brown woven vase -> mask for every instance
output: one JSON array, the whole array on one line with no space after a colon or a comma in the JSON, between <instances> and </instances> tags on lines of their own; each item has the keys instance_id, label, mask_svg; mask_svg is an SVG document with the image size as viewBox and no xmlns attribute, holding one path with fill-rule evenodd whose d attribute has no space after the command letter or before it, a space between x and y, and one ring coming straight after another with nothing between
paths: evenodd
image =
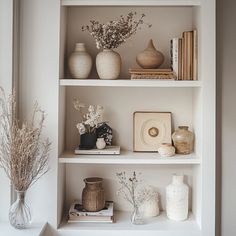
<instances>
[{"instance_id":1,"label":"brown woven vase","mask_svg":"<svg viewBox=\"0 0 236 236\"><path fill-rule=\"evenodd\" d=\"M85 209L90 212L96 212L102 210L105 206L105 194L104 190L102 186L103 179L102 178L94 177L90 177L92 178L88 178L84 179L85 185L86 183L84 190L83 188L82 197L82 204Z\"/></svg>"}]
</instances>

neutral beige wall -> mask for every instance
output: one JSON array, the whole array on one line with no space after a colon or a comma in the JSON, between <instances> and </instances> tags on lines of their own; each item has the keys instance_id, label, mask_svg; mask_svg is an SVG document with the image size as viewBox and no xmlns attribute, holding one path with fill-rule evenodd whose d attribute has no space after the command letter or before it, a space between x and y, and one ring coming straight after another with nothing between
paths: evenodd
<instances>
[{"instance_id":1,"label":"neutral beige wall","mask_svg":"<svg viewBox=\"0 0 236 236\"><path fill-rule=\"evenodd\" d=\"M222 103L218 98L219 104L218 102L219 113L222 113L222 136L219 131L219 139L222 137L222 160L220 164L222 164L222 221L221 236L232 236L236 235L236 229L235 225L236 217L236 188L235 184L236 174L236 157L235 153L236 131L236 104L235 106L236 98L236 78L235 74L236 62L235 56L236 52L236 0L218 0L218 74L218 85L219 91L218 96L221 96L222 91ZM222 106L221 112L220 110L221 104Z\"/></svg>"}]
</instances>

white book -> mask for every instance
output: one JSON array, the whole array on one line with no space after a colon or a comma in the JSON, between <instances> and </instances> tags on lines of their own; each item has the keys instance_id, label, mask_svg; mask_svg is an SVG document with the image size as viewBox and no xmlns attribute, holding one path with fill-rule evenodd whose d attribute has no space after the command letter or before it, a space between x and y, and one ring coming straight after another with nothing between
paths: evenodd
<instances>
[{"instance_id":1,"label":"white book","mask_svg":"<svg viewBox=\"0 0 236 236\"><path fill-rule=\"evenodd\" d=\"M171 49L172 52L171 53L172 59L171 57L172 65L172 69L175 74L178 80L179 74L179 47L178 49L179 45L179 38L173 38L171 42L172 42Z\"/></svg>"},{"instance_id":2,"label":"white book","mask_svg":"<svg viewBox=\"0 0 236 236\"><path fill-rule=\"evenodd\" d=\"M82 149L76 148L74 152L75 154L80 155L119 155L120 153L120 146L106 146L106 148L101 150L97 149L84 150Z\"/></svg>"}]
</instances>

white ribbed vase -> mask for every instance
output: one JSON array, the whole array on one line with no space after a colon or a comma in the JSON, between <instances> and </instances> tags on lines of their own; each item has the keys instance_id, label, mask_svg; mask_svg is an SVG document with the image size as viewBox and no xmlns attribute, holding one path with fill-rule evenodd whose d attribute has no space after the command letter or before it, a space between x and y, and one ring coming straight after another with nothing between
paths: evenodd
<instances>
[{"instance_id":1,"label":"white ribbed vase","mask_svg":"<svg viewBox=\"0 0 236 236\"><path fill-rule=\"evenodd\" d=\"M182 221L187 219L188 217L188 201L189 189L187 185L183 183L183 175L173 175L172 183L166 187L166 207L167 217L172 220L178 221Z\"/></svg>"},{"instance_id":2,"label":"white ribbed vase","mask_svg":"<svg viewBox=\"0 0 236 236\"><path fill-rule=\"evenodd\" d=\"M100 79L107 79L109 80L116 79L119 77L121 68L121 59L120 54L110 49L104 49L103 51L97 54L96 61L96 68Z\"/></svg>"},{"instance_id":3,"label":"white ribbed vase","mask_svg":"<svg viewBox=\"0 0 236 236\"><path fill-rule=\"evenodd\" d=\"M87 79L91 71L92 65L92 59L91 57L86 50L85 45L84 43L76 43L75 50L70 56L69 59L68 64L70 72L73 78L82 79Z\"/></svg>"}]
</instances>

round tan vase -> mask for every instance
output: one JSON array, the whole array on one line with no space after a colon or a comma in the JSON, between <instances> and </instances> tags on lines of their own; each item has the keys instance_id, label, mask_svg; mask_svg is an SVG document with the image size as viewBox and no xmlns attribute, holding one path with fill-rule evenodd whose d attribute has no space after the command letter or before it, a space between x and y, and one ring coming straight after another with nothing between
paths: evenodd
<instances>
[{"instance_id":1,"label":"round tan vase","mask_svg":"<svg viewBox=\"0 0 236 236\"><path fill-rule=\"evenodd\" d=\"M110 49L104 49L102 52L98 53L97 57L96 58L96 68L100 79L107 79L109 80L116 79L119 77L121 69L121 59L120 54Z\"/></svg>"},{"instance_id":2,"label":"round tan vase","mask_svg":"<svg viewBox=\"0 0 236 236\"><path fill-rule=\"evenodd\" d=\"M83 188L82 197L82 204L85 209L90 212L95 212L99 211L103 209L105 205L105 194L104 190L102 186L103 179L102 178L92 177L93 178L88 178L84 179L85 185L86 183L84 190Z\"/></svg>"},{"instance_id":3,"label":"round tan vase","mask_svg":"<svg viewBox=\"0 0 236 236\"><path fill-rule=\"evenodd\" d=\"M167 143L162 143L158 149L158 151L161 157L170 157L175 155L175 149L171 144Z\"/></svg>"},{"instance_id":4,"label":"round tan vase","mask_svg":"<svg viewBox=\"0 0 236 236\"><path fill-rule=\"evenodd\" d=\"M172 137L176 151L177 154L190 154L193 150L194 140L194 136L192 132L188 130L188 126L179 126L177 130L173 133Z\"/></svg>"},{"instance_id":5,"label":"round tan vase","mask_svg":"<svg viewBox=\"0 0 236 236\"><path fill-rule=\"evenodd\" d=\"M137 55L136 60L137 64L141 67L145 69L155 69L159 67L163 64L164 60L164 56L160 51L156 50L156 49L153 43L152 39L151 39L148 44L147 48L143 51Z\"/></svg>"}]
</instances>

